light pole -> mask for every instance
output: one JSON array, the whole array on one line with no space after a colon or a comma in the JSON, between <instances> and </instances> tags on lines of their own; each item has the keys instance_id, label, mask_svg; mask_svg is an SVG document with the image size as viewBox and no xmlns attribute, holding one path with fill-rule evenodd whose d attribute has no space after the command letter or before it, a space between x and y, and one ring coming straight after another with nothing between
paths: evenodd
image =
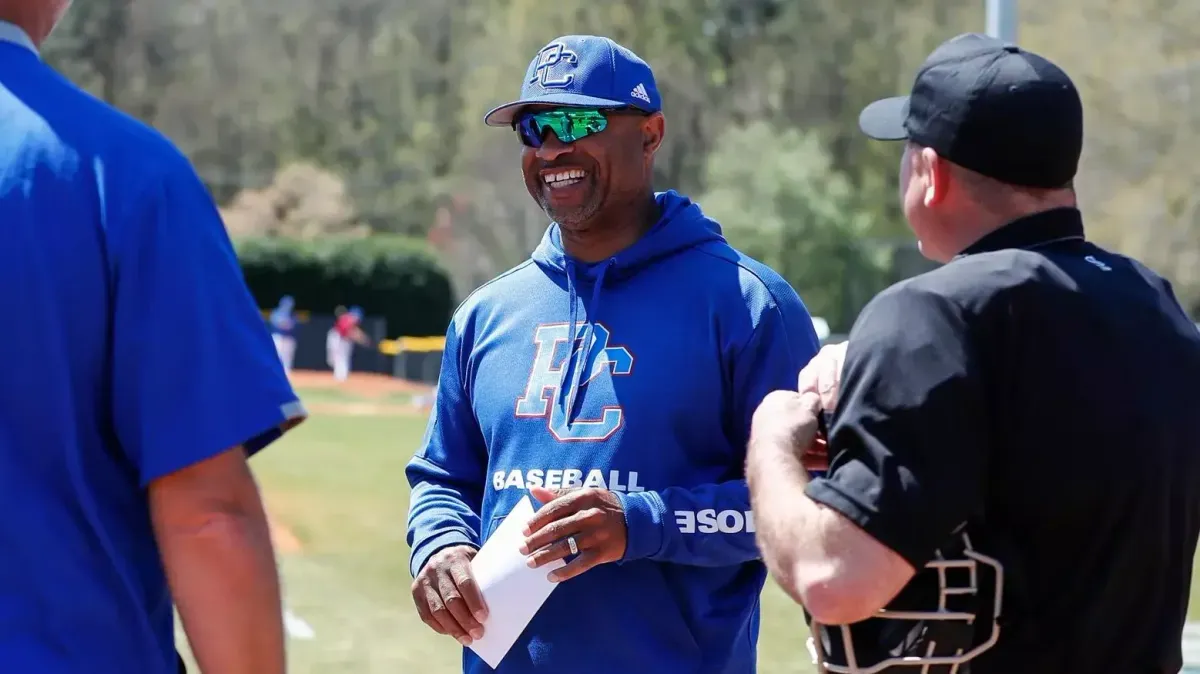
<instances>
[{"instance_id":1,"label":"light pole","mask_svg":"<svg viewBox=\"0 0 1200 674\"><path fill-rule=\"evenodd\" d=\"M1017 0L986 0L986 33L990 36L1009 42L1015 43L1017 39L1017 27L1018 23L1017 10Z\"/></svg>"}]
</instances>

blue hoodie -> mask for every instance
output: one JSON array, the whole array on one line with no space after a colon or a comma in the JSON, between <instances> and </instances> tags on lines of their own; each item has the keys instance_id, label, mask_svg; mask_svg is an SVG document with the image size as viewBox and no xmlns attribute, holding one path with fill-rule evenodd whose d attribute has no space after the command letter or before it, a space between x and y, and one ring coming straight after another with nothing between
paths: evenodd
<instances>
[{"instance_id":1,"label":"blue hoodie","mask_svg":"<svg viewBox=\"0 0 1200 674\"><path fill-rule=\"evenodd\" d=\"M768 391L795 388L797 375L819 347L810 316L793 289L773 271L733 250L698 206L673 191L658 194L662 219L637 243L604 262L586 265L565 255L557 225L551 225L531 259L475 291L457 310L448 329L436 403L422 444L405 471L412 489L407 531L414 577L436 550L461 543L479 547L531 487L596 487L615 491L625 509L628 539L624 560L599 566L558 586L495 671L596 673L629 672L747 673L755 671L759 597L766 575L750 527L729 534L750 507L743 467L751 415ZM587 348L583 368L568 362L567 337L574 333ZM494 671L466 648L464 672Z\"/></svg>"}]
</instances>

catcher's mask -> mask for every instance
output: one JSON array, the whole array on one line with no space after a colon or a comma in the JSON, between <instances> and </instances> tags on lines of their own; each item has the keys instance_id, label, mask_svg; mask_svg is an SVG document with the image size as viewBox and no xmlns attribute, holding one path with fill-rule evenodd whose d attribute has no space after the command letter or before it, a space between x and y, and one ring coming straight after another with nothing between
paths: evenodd
<instances>
[{"instance_id":1,"label":"catcher's mask","mask_svg":"<svg viewBox=\"0 0 1200 674\"><path fill-rule=\"evenodd\" d=\"M1000 562L977 551L966 533L959 531L913 579L889 605L876 616L852 625L830 626L811 623L813 637L808 640L809 653L821 673L836 674L968 674L970 661L992 647L999 637L1004 579L1004 569Z\"/></svg>"}]
</instances>

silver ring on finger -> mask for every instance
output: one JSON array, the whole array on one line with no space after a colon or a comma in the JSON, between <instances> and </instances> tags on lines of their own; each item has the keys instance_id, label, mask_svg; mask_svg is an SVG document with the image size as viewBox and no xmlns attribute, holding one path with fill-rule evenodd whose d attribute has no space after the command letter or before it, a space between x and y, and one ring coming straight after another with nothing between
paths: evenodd
<instances>
[{"instance_id":1,"label":"silver ring on finger","mask_svg":"<svg viewBox=\"0 0 1200 674\"><path fill-rule=\"evenodd\" d=\"M570 551L570 554L574 555L578 554L579 550L574 536L569 536L567 539L568 546Z\"/></svg>"}]
</instances>

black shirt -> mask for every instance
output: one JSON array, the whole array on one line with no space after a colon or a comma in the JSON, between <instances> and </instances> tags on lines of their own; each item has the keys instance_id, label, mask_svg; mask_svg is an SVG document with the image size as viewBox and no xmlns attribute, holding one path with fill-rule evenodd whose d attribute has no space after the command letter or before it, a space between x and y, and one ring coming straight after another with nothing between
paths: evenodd
<instances>
[{"instance_id":1,"label":"black shirt","mask_svg":"<svg viewBox=\"0 0 1200 674\"><path fill-rule=\"evenodd\" d=\"M1137 262L1086 242L1080 212L1066 207L1024 218L993 232L947 265L887 289L868 304L852 329L830 439L833 457L828 477L811 481L807 495L844 515L920 570L959 525L978 518L1013 544L1005 558L1006 603L1013 607L996 646L972 664L972 674L1003 672L1071 674L1178 672L1181 667L1181 638L1200 521L1200 333L1177 303L1168 282Z\"/></svg>"}]
</instances>

